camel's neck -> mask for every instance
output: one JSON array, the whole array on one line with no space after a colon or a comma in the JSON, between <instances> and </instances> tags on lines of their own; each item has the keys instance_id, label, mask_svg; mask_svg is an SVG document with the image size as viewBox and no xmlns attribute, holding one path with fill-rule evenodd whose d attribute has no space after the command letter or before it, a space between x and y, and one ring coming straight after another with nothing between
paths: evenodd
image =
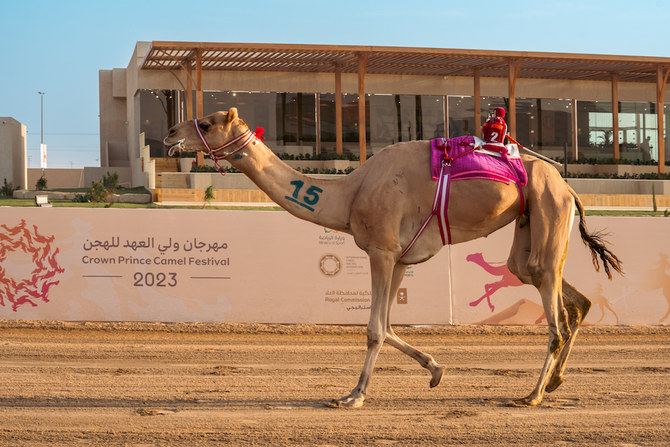
<instances>
[{"instance_id":1,"label":"camel's neck","mask_svg":"<svg viewBox=\"0 0 670 447\"><path fill-rule=\"evenodd\" d=\"M245 174L276 203L297 217L323 226L342 231L349 232L349 217L351 204L360 184L359 175L355 175L356 171L348 176L332 180L320 179L304 175L300 173L282 161L261 141L256 140L245 148L227 159L234 167Z\"/></svg>"}]
</instances>

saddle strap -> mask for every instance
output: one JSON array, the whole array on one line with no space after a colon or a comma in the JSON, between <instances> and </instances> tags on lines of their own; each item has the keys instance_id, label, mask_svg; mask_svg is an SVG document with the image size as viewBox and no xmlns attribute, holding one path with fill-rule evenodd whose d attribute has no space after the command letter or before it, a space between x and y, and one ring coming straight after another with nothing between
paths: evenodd
<instances>
[{"instance_id":1,"label":"saddle strap","mask_svg":"<svg viewBox=\"0 0 670 447\"><path fill-rule=\"evenodd\" d=\"M400 258L404 257L411 249L425 230L428 225L434 216L437 216L438 220L440 233L443 245L451 244L451 236L447 213L448 207L450 183L451 183L451 176L449 172L450 165L444 162L442 165L431 213L419 229L413 238L401 254Z\"/></svg>"}]
</instances>

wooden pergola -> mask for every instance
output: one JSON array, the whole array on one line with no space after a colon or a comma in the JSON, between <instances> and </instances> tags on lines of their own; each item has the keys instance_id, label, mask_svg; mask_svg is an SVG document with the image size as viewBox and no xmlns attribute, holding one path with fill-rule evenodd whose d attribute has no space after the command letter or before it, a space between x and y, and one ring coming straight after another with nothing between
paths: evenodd
<instances>
[{"instance_id":1,"label":"wooden pergola","mask_svg":"<svg viewBox=\"0 0 670 447\"><path fill-rule=\"evenodd\" d=\"M518 79L523 78L610 82L614 135L618 135L618 82L631 82L655 84L658 140L658 173L665 173L665 150L663 121L664 93L670 71L670 58L580 54L473 50L399 47L307 45L232 43L181 42L153 41L141 67L147 70L167 70L173 73L185 72L186 85L182 84L184 91L196 91L195 108L190 95L186 95L188 118L203 115L202 70L334 73L336 107L336 147L339 154L342 150L341 73L357 73L359 98L365 96L365 78L367 74L449 76L473 77L475 122L481 123L480 108L480 78L485 77L504 78L508 80L509 116L509 132L514 137L516 133L516 109L515 90ZM366 159L366 137L364 132L359 132L361 163ZM365 101L359 101L359 123L365 123ZM619 141L615 136L613 158L619 159Z\"/></svg>"}]
</instances>

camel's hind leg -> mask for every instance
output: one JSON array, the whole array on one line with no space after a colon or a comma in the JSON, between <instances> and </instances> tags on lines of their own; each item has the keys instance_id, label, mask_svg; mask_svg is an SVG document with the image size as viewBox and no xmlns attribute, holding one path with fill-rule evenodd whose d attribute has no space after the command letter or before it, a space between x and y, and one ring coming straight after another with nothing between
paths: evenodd
<instances>
[{"instance_id":1,"label":"camel's hind leg","mask_svg":"<svg viewBox=\"0 0 670 447\"><path fill-rule=\"evenodd\" d=\"M571 332L570 336L560 353L555 369L546 386L545 391L550 393L560 386L564 380L563 376L566 366L567 359L570 354L580 327L591 306L591 301L563 278L563 302L568 315L568 322Z\"/></svg>"},{"instance_id":2,"label":"camel's hind leg","mask_svg":"<svg viewBox=\"0 0 670 447\"><path fill-rule=\"evenodd\" d=\"M554 203L551 197L544 196L542 205L531 195L529 199L530 217L524 216L517 220L513 244L508 263L509 269L524 283L533 284L540 292L549 330L548 352L535 389L526 397L516 402L533 406L540 403L550 377L559 361L559 357L566 342L570 339L571 331L568 324L562 297L562 271L567 251L567 246L573 210L569 197L562 201L558 197Z\"/></svg>"},{"instance_id":3,"label":"camel's hind leg","mask_svg":"<svg viewBox=\"0 0 670 447\"><path fill-rule=\"evenodd\" d=\"M432 356L417 349L407 343L395 334L391 326L390 319L390 313L393 301L397 295L398 290L403 279L407 266L400 264L396 264L393 275L390 292L387 312L386 329L386 342L414 359L423 367L429 370L431 377L430 388L437 386L441 381L445 368L437 363Z\"/></svg>"}]
</instances>

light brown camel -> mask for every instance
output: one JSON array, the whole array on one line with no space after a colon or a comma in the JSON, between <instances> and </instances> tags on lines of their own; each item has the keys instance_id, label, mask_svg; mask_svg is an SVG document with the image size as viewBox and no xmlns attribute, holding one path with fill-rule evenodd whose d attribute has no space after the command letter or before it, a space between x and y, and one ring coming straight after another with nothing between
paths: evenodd
<instances>
[{"instance_id":1,"label":"light brown camel","mask_svg":"<svg viewBox=\"0 0 670 447\"><path fill-rule=\"evenodd\" d=\"M429 355L407 344L394 333L390 323L390 309L408 265L423 262L435 255L443 246L438 225L434 218L411 250L401 257L402 252L431 212L436 186L430 175L430 145L428 141L398 143L383 149L347 176L330 180L318 179L303 175L281 161L240 119L236 107L227 112L218 112L196 121L185 121L171 128L164 142L172 155L183 150L210 152L218 159L224 158L247 176L274 201L298 218L353 235L356 244L369 255L371 269L372 291L371 313L367 329L367 354L358 383L349 395L332 401L331 406L359 407L363 404L372 371L382 344L386 342L418 361L431 374L430 387L438 386L445 369ZM526 202L525 213L520 216L520 201L517 186L494 181L474 179L452 183L448 213L453 244L485 236L516 220L514 239L508 262L509 269L524 283L534 285L540 292L549 328L548 352L537 384L530 395L514 402L529 405L539 405L545 391L551 392L561 384L567 359L582 321L590 307L590 301L561 277L576 206L580 216L579 227L583 241L590 248L596 270L601 260L609 277L611 268L621 272L620 261L607 249L598 235L589 234L585 228L583 208L575 193L549 164L531 156L522 156L529 180L523 191Z\"/></svg>"}]
</instances>

